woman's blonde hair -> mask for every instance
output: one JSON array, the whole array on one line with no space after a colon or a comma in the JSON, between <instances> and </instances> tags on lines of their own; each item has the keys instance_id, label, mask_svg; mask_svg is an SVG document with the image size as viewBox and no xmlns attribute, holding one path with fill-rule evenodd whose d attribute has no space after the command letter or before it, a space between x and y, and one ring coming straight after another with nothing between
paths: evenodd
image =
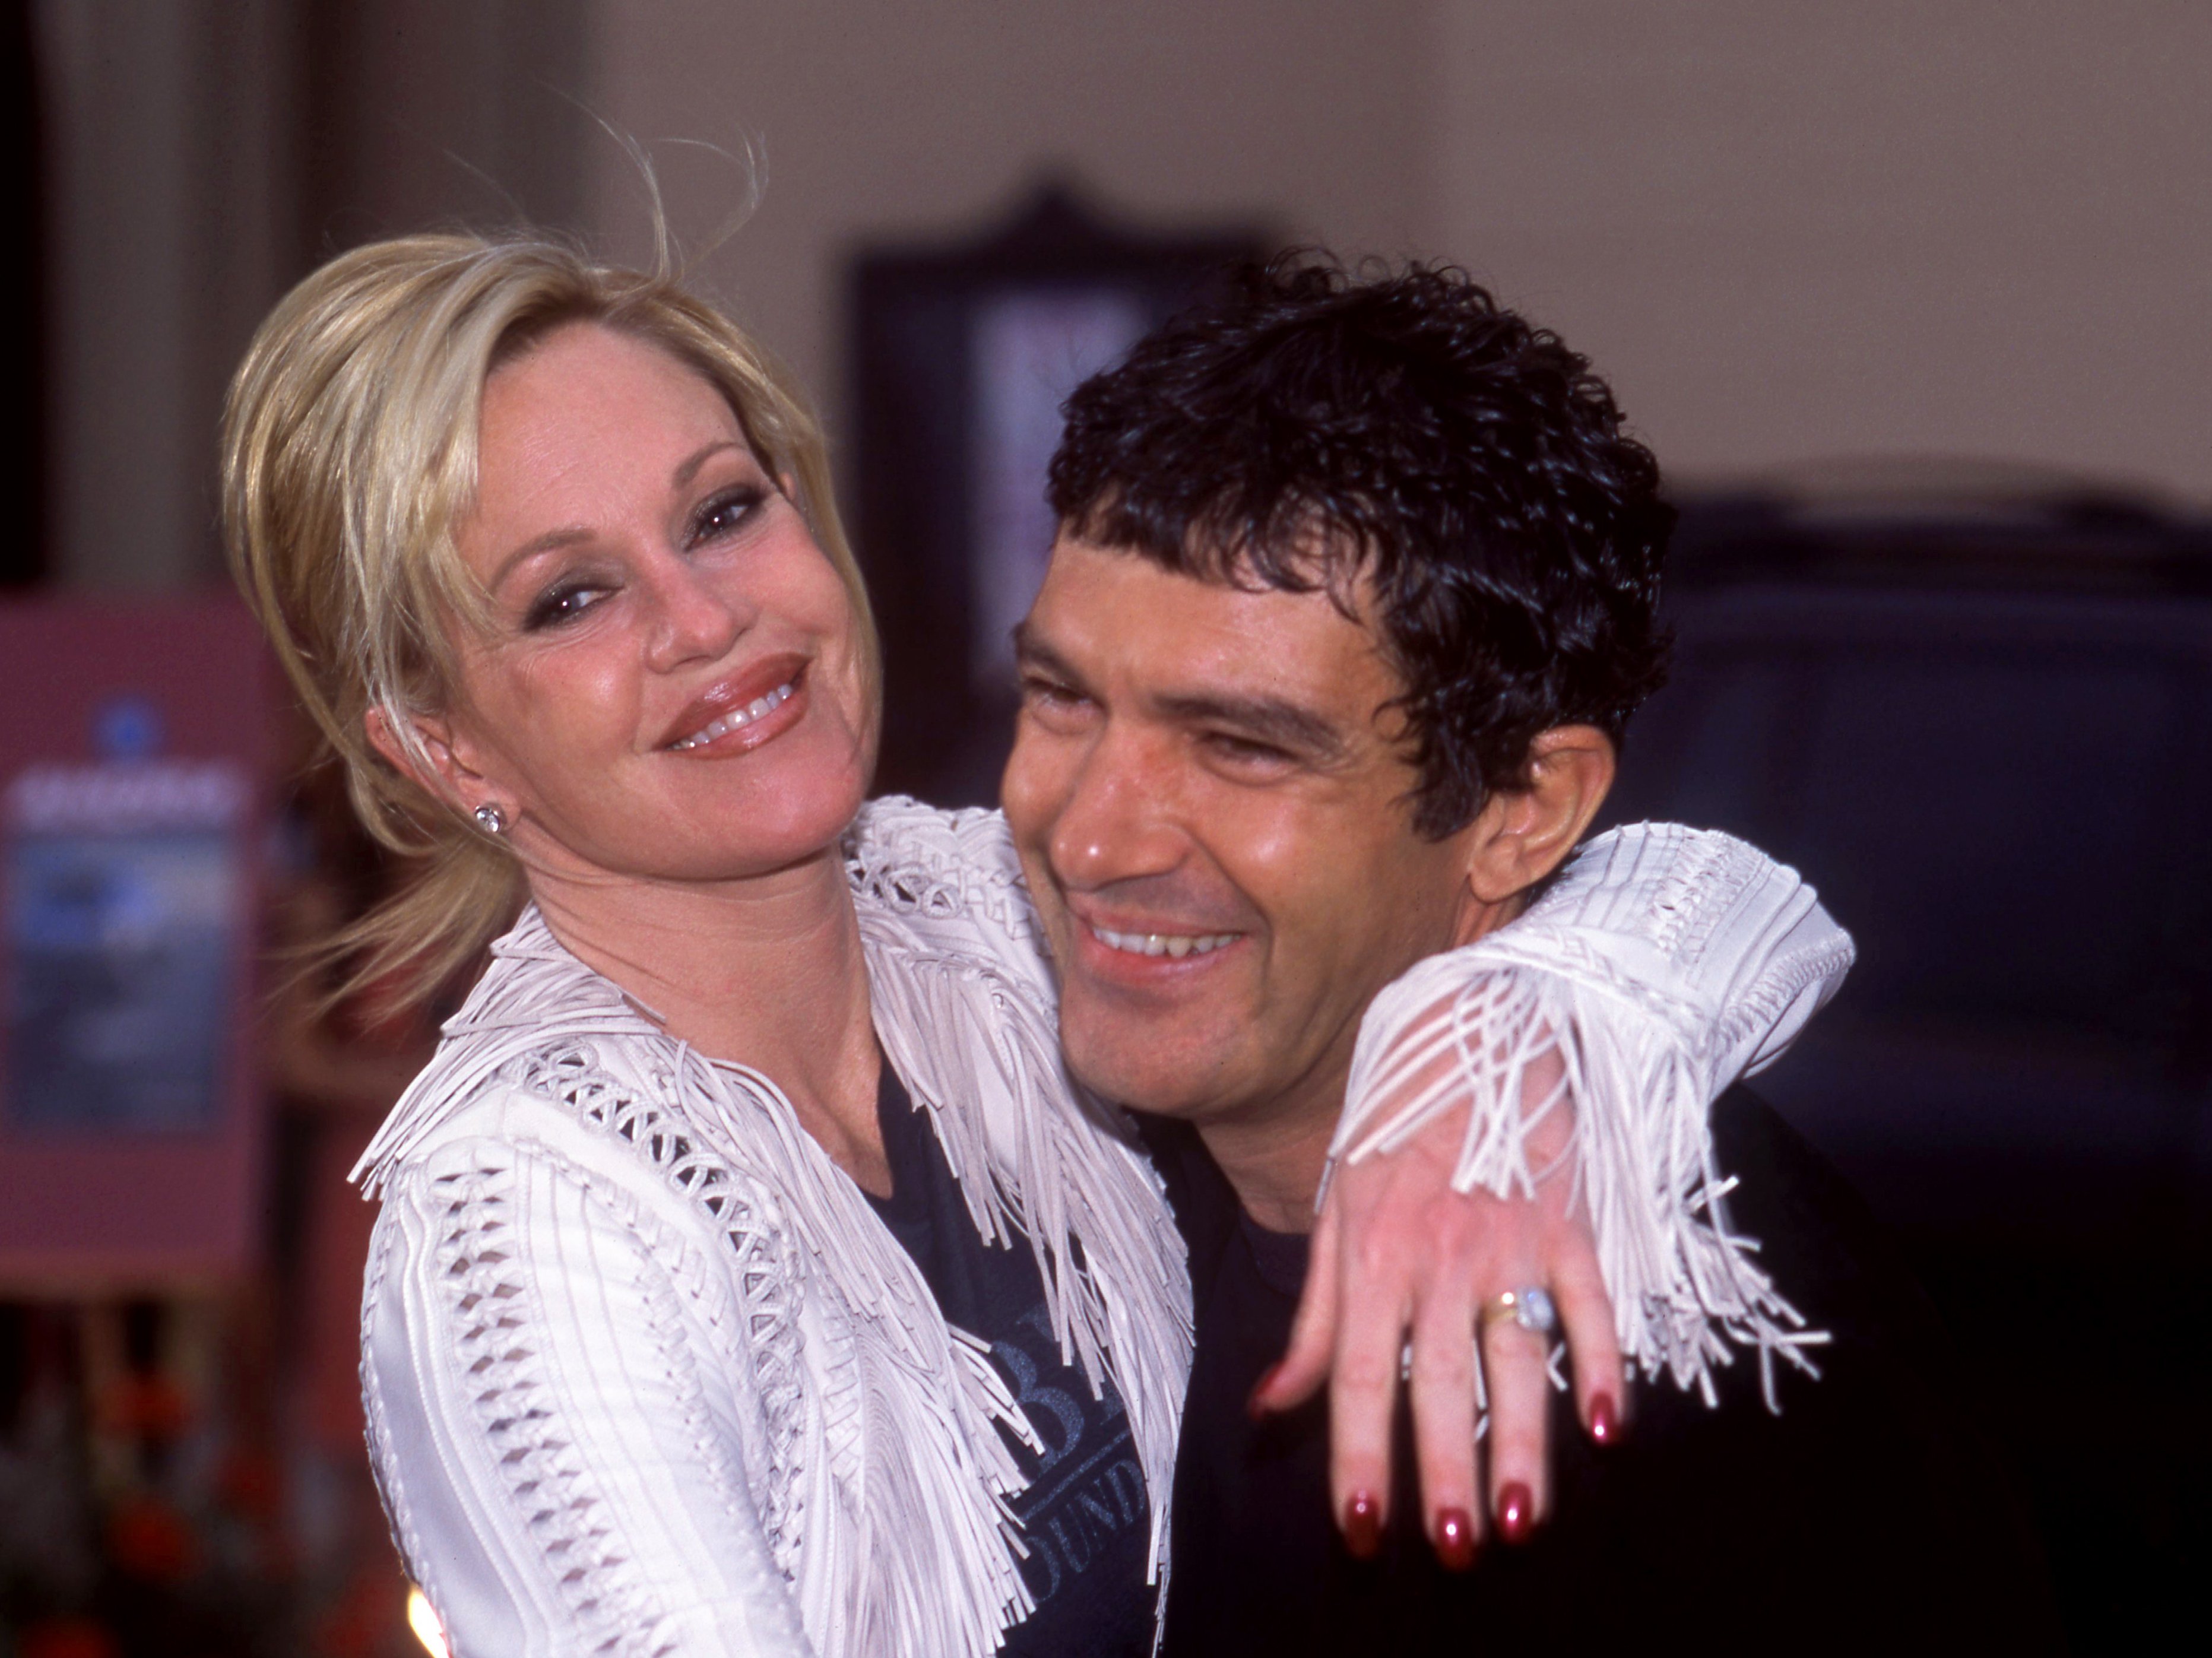
<instances>
[{"instance_id":1,"label":"woman's blonde hair","mask_svg":"<svg viewBox=\"0 0 2212 1658\"><path fill-rule=\"evenodd\" d=\"M453 629L484 624L488 598L458 553L453 531L473 501L482 392L491 372L562 325L586 321L661 347L721 391L769 474L796 480L798 503L850 592L872 679L877 647L862 580L836 519L825 446L804 397L786 371L717 310L684 290L677 276L599 265L568 244L541 235L422 234L359 247L325 264L292 290L259 329L229 388L222 432L223 520L231 568L306 709L344 766L354 808L378 841L421 864L416 878L331 941L350 970L339 993L372 983L399 1005L422 999L469 966L520 907L524 873L509 849L369 745L365 717L374 708L428 774L411 716L445 708L454 685Z\"/></svg>"}]
</instances>

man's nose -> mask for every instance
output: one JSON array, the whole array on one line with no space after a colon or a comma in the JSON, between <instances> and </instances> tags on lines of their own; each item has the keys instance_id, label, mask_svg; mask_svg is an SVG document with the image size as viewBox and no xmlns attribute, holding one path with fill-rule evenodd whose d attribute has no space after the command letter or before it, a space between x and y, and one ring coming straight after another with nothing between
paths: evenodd
<instances>
[{"instance_id":1,"label":"man's nose","mask_svg":"<svg viewBox=\"0 0 2212 1658\"><path fill-rule=\"evenodd\" d=\"M693 661L720 659L758 617L756 606L708 580L690 560L672 556L657 562L649 580L654 611L648 646L650 666L665 671Z\"/></svg>"},{"instance_id":2,"label":"man's nose","mask_svg":"<svg viewBox=\"0 0 2212 1658\"><path fill-rule=\"evenodd\" d=\"M1171 744L1158 734L1109 726L1083 758L1053 829L1050 853L1055 874L1072 889L1094 890L1116 882L1170 873L1180 865L1188 849L1175 807Z\"/></svg>"}]
</instances>

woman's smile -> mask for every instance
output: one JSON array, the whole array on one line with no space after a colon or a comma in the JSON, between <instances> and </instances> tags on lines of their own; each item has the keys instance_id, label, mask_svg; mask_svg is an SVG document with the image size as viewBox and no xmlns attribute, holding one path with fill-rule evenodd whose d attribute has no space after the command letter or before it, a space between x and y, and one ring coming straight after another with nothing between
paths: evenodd
<instances>
[{"instance_id":1,"label":"woman's smile","mask_svg":"<svg viewBox=\"0 0 2212 1658\"><path fill-rule=\"evenodd\" d=\"M682 734L661 745L673 753L702 758L716 758L750 751L773 740L802 720L806 709L805 659L780 654L720 683L697 699L674 724Z\"/></svg>"}]
</instances>

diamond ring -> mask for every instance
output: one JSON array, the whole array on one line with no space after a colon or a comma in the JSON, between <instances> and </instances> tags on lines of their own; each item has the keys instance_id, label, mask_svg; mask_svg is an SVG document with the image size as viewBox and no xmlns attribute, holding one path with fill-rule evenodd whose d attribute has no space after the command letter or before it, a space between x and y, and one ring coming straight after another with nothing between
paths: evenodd
<instances>
[{"instance_id":1,"label":"diamond ring","mask_svg":"<svg viewBox=\"0 0 2212 1658\"><path fill-rule=\"evenodd\" d=\"M1499 1321L1510 1320L1522 1328L1540 1335L1548 1335L1559 1327L1555 1303L1547 1291L1540 1286L1530 1285L1502 1293L1492 1298L1482 1309L1481 1321L1485 1330Z\"/></svg>"}]
</instances>

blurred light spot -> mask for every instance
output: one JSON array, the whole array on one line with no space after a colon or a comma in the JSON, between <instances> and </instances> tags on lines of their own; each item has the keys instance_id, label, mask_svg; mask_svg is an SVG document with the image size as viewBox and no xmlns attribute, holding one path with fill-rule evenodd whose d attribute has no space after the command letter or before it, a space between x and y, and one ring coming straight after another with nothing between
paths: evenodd
<instances>
[{"instance_id":1,"label":"blurred light spot","mask_svg":"<svg viewBox=\"0 0 2212 1658\"><path fill-rule=\"evenodd\" d=\"M409 1625L424 1649L434 1658L450 1658L449 1649L438 1617L428 1599L418 1588L410 1586L408 1595L407 1612Z\"/></svg>"},{"instance_id":2,"label":"blurred light spot","mask_svg":"<svg viewBox=\"0 0 2212 1658\"><path fill-rule=\"evenodd\" d=\"M159 709L147 697L131 692L111 697L101 703L94 715L94 738L96 752L104 759L120 761L146 760L159 752L165 737L164 724Z\"/></svg>"}]
</instances>

